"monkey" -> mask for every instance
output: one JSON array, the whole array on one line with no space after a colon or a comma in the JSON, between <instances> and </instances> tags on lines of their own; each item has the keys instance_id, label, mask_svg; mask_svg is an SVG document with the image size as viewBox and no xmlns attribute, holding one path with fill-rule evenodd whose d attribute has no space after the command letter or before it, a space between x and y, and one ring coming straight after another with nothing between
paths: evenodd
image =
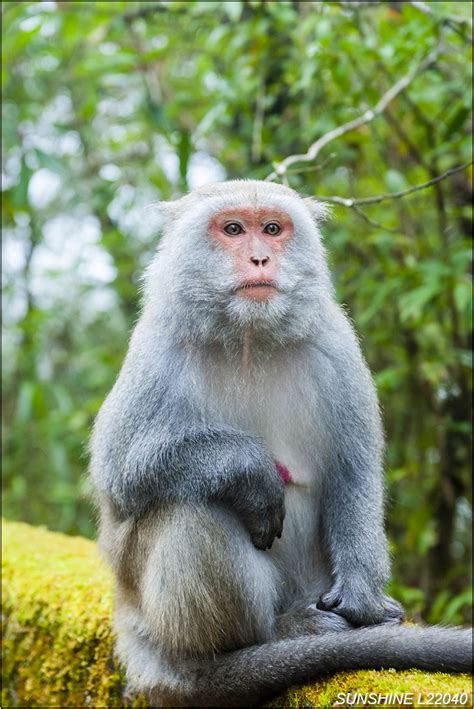
<instances>
[{"instance_id":1,"label":"monkey","mask_svg":"<svg viewBox=\"0 0 474 709\"><path fill-rule=\"evenodd\" d=\"M465 672L471 667L472 642L469 630L404 626L402 605L384 593L391 569L384 526L383 431L375 387L350 319L336 300L320 229L328 208L318 200L301 196L287 186L254 180L237 180L207 185L173 201L158 204L162 236L143 282L143 303L119 377L98 413L92 432L90 470L100 509L99 546L116 574L115 622L117 655L126 668L130 688L147 694L152 706L252 706L291 686L340 670L388 668Z\"/></svg>"}]
</instances>

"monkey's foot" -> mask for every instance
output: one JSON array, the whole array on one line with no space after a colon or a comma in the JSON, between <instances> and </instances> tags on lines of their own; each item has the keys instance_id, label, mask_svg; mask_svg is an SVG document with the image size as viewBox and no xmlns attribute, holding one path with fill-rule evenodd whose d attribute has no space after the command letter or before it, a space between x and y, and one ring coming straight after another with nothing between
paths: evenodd
<instances>
[{"instance_id":1,"label":"monkey's foot","mask_svg":"<svg viewBox=\"0 0 474 709\"><path fill-rule=\"evenodd\" d=\"M403 621L405 616L403 608L395 599L383 594L377 594L361 585L360 585L357 593L338 579L330 591L320 597L317 606L320 610L330 611L343 617L357 627L386 623L399 623Z\"/></svg>"}]
</instances>

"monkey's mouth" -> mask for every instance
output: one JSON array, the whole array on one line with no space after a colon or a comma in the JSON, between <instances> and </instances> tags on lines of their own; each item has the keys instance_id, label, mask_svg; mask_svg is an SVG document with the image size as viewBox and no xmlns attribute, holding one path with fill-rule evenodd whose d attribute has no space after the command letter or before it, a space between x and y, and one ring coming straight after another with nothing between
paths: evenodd
<instances>
[{"instance_id":1,"label":"monkey's mouth","mask_svg":"<svg viewBox=\"0 0 474 709\"><path fill-rule=\"evenodd\" d=\"M278 292L278 289L275 282L270 280L262 280L258 281L247 281L238 286L235 290L235 293L245 297L261 300L266 300Z\"/></svg>"}]
</instances>

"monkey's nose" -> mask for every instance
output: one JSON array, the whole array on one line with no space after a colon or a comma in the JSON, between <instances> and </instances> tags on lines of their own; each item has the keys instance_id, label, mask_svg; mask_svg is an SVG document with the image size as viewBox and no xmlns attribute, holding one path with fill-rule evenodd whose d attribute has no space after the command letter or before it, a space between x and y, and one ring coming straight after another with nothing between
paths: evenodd
<instances>
[{"instance_id":1,"label":"monkey's nose","mask_svg":"<svg viewBox=\"0 0 474 709\"><path fill-rule=\"evenodd\" d=\"M251 262L258 267L262 266L262 267L266 265L270 260L270 257L266 256L262 257L251 256L250 259Z\"/></svg>"}]
</instances>

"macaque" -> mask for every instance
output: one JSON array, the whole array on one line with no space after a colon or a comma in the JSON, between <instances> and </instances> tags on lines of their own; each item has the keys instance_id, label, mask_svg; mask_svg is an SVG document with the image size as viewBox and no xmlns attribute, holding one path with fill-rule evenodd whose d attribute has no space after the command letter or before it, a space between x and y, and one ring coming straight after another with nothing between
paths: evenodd
<instances>
[{"instance_id":1,"label":"macaque","mask_svg":"<svg viewBox=\"0 0 474 709\"><path fill-rule=\"evenodd\" d=\"M288 687L334 671L364 668L416 668L438 671L467 671L471 665L471 635L468 630L401 626L403 611L398 602L383 593L390 573L383 510L383 436L376 392L351 323L335 299L319 229L326 207L281 185L249 180L213 184L159 207L163 221L161 241L144 283L143 306L119 377L97 416L91 443L91 471L101 508L100 544L115 573L117 650L133 690L147 692L152 706L250 706Z\"/></svg>"}]
</instances>

